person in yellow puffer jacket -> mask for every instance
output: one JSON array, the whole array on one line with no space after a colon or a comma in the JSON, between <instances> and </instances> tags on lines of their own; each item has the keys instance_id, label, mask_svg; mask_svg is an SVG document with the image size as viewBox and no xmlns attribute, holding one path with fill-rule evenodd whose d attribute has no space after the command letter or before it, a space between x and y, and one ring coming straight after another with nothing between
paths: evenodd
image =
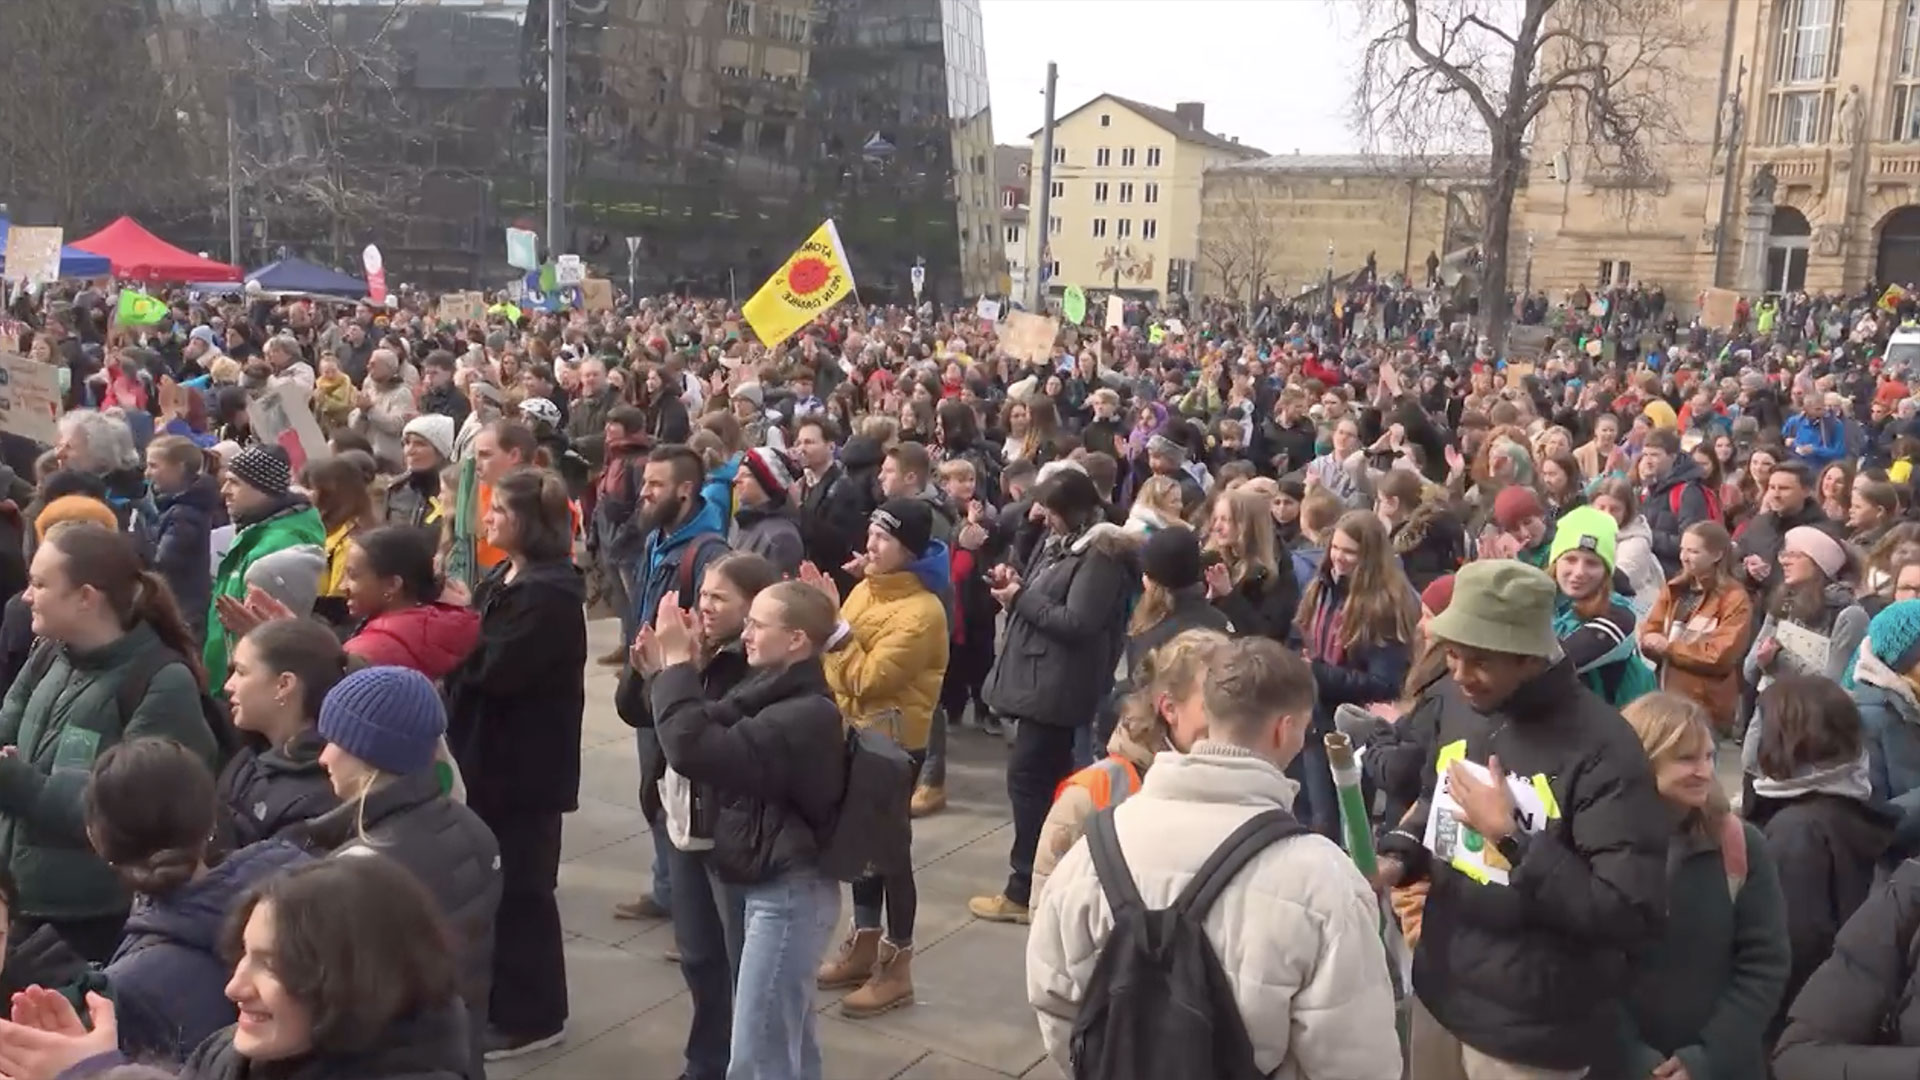
<instances>
[{"instance_id":1,"label":"person in yellow puffer jacket","mask_svg":"<svg viewBox=\"0 0 1920 1080\"><path fill-rule=\"evenodd\" d=\"M841 712L851 723L891 735L909 755L917 783L949 658L950 566L947 545L933 538L933 512L928 503L914 497L886 501L871 516L865 553L854 560L862 577L841 605L842 622L821 661ZM917 898L908 851L881 862L884 870L852 884L854 927L838 954L820 967L820 989L858 988L842 1002L841 1015L856 1019L877 1015L913 1001L910 965ZM803 565L802 579L838 599L838 587L811 564ZM885 906L887 934L882 938L880 913Z\"/></svg>"}]
</instances>

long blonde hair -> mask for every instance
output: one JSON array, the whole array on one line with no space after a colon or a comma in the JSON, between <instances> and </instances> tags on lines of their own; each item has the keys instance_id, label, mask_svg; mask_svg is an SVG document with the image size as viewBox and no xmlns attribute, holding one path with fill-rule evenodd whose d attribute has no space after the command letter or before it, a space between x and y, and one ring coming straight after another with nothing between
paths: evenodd
<instances>
[{"instance_id":1,"label":"long blonde hair","mask_svg":"<svg viewBox=\"0 0 1920 1080\"><path fill-rule=\"evenodd\" d=\"M1714 738L1711 717L1702 705L1690 698L1663 690L1641 696L1623 708L1622 714L1638 736L1649 761L1655 767L1679 755L1696 751L1703 745L1711 749ZM1716 783L1711 792L1704 810L1690 812L1686 826L1707 838L1718 838L1722 820L1732 810L1725 794Z\"/></svg>"},{"instance_id":2,"label":"long blonde hair","mask_svg":"<svg viewBox=\"0 0 1920 1080\"><path fill-rule=\"evenodd\" d=\"M1275 529L1270 510L1271 498L1254 491L1237 490L1223 495L1219 504L1226 507L1234 536L1230 548L1221 552L1235 585L1245 582L1256 568L1270 579L1278 574ZM1209 548L1213 547L1209 522Z\"/></svg>"},{"instance_id":3,"label":"long blonde hair","mask_svg":"<svg viewBox=\"0 0 1920 1080\"><path fill-rule=\"evenodd\" d=\"M1419 618L1418 601L1376 513L1356 509L1341 516L1333 533L1346 536L1359 546L1359 558L1346 591L1340 625L1340 645L1348 651L1359 645L1395 642L1413 644ZM1314 575L1304 590L1296 618L1300 626L1310 626L1321 598L1329 586L1331 559L1330 553L1320 572Z\"/></svg>"},{"instance_id":4,"label":"long blonde hair","mask_svg":"<svg viewBox=\"0 0 1920 1080\"><path fill-rule=\"evenodd\" d=\"M1134 742L1151 749L1168 741L1169 729L1159 710L1158 701L1163 694L1179 700L1196 691L1202 675L1229 642L1227 635L1214 630L1196 629L1184 631L1152 651L1142 660L1134 681L1135 687L1120 706L1118 725Z\"/></svg>"}]
</instances>

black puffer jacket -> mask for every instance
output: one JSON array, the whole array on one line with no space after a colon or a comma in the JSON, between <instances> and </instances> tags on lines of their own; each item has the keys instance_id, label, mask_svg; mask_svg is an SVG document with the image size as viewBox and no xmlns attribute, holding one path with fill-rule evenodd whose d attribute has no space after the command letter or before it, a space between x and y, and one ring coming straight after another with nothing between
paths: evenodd
<instances>
[{"instance_id":1,"label":"black puffer jacket","mask_svg":"<svg viewBox=\"0 0 1920 1080\"><path fill-rule=\"evenodd\" d=\"M442 794L435 769L395 778L370 792L362 802L345 803L325 815L288 830L287 838L316 853L348 854L370 850L389 857L413 873L437 901L457 944L460 992L470 1011L473 1032L484 1032L490 993L496 916L502 891L498 845L491 831L471 809ZM460 1072L471 1072L463 1063Z\"/></svg>"},{"instance_id":2,"label":"black puffer jacket","mask_svg":"<svg viewBox=\"0 0 1920 1080\"><path fill-rule=\"evenodd\" d=\"M1735 562L1742 565L1746 556L1758 555L1770 564L1772 570L1764 580L1756 581L1747 574L1743 565L1736 567L1734 576L1753 591L1763 591L1779 579L1778 557L1784 543L1785 534L1793 528L1804 525L1824 528L1840 539L1840 533L1821 510L1817 499L1809 497L1800 512L1784 517L1769 511L1758 514L1743 527L1736 543ZM1756 604L1756 622L1762 613Z\"/></svg>"},{"instance_id":3,"label":"black puffer jacket","mask_svg":"<svg viewBox=\"0 0 1920 1080\"><path fill-rule=\"evenodd\" d=\"M1102 522L1072 537L1051 537L1041 545L1023 576L1024 583L1007 612L1004 644L983 688L983 700L998 714L1052 726L1073 728L1089 723L1111 690L1114 669L1124 644L1125 613L1138 581L1131 546L1121 529Z\"/></svg>"},{"instance_id":4,"label":"black puffer jacket","mask_svg":"<svg viewBox=\"0 0 1920 1080\"><path fill-rule=\"evenodd\" d=\"M1299 583L1291 571L1290 560L1282 553L1281 567L1272 575L1259 566L1251 567L1230 593L1212 602L1231 622L1235 633L1246 636L1263 636L1284 643L1296 638L1293 625L1298 613L1301 593Z\"/></svg>"},{"instance_id":5,"label":"black puffer jacket","mask_svg":"<svg viewBox=\"0 0 1920 1080\"><path fill-rule=\"evenodd\" d=\"M447 736L468 790L468 802L484 816L502 812L565 813L577 810L587 653L584 580L569 559L529 565L509 583L504 560L474 589L473 607L481 616L479 643L445 679L449 724Z\"/></svg>"},{"instance_id":6,"label":"black puffer jacket","mask_svg":"<svg viewBox=\"0 0 1920 1080\"><path fill-rule=\"evenodd\" d=\"M1908 861L1899 868L1888 883L1869 896L1840 930L1829 956L1820 964L1788 1007L1788 1023L1775 1048L1772 1071L1778 1080L1905 1080L1920 1072L1920 955L1920 862Z\"/></svg>"},{"instance_id":7,"label":"black puffer jacket","mask_svg":"<svg viewBox=\"0 0 1920 1080\"><path fill-rule=\"evenodd\" d=\"M1628 952L1649 942L1661 929L1666 899L1665 869L1670 813L1660 799L1639 739L1617 712L1578 683L1570 664L1561 662L1522 686L1493 715L1480 714L1446 681L1434 686L1442 701L1421 800L1407 823L1382 839L1380 849L1405 861L1411 875L1432 876L1412 976L1421 1000L1448 1031L1477 1049L1503 1060L1544 1069L1582 1069L1594 1065L1618 1036L1613 1015L1628 982ZM1516 777L1544 777L1562 814L1542 830L1523 837L1509 885L1483 884L1430 857L1420 842L1434 791L1439 759L1458 741L1465 758L1483 765L1492 754Z\"/></svg>"},{"instance_id":8,"label":"black puffer jacket","mask_svg":"<svg viewBox=\"0 0 1920 1080\"><path fill-rule=\"evenodd\" d=\"M713 866L722 879L740 885L758 884L815 865L822 835L832 826L845 785L846 745L843 721L818 659L808 659L783 670L757 672L717 702L706 701L698 671L689 663L670 666L649 681L649 695L657 733L668 764L695 784L710 784L724 800L714 830Z\"/></svg>"},{"instance_id":9,"label":"black puffer jacket","mask_svg":"<svg viewBox=\"0 0 1920 1080\"><path fill-rule=\"evenodd\" d=\"M179 1075L185 1080L259 1080L269 1074L277 1080L459 1080L464 1076L471 1037L464 1012L456 1001L392 1023L366 1051L348 1054L314 1054L283 1062L274 1062L270 1073L240 1054L233 1045L234 1027L229 1027L213 1034L196 1050Z\"/></svg>"},{"instance_id":10,"label":"black puffer jacket","mask_svg":"<svg viewBox=\"0 0 1920 1080\"><path fill-rule=\"evenodd\" d=\"M1683 454L1677 458L1666 477L1650 486L1640 507L1651 531L1651 547L1665 574L1669 578L1678 573L1681 533L1689 526L1709 519L1710 511L1704 474L1690 455Z\"/></svg>"},{"instance_id":11,"label":"black puffer jacket","mask_svg":"<svg viewBox=\"0 0 1920 1080\"><path fill-rule=\"evenodd\" d=\"M211 602L212 568L210 557L210 535L217 521L224 516L217 482L212 476L200 475L179 493L157 495L158 523L153 567L168 583L182 614L197 638L203 636Z\"/></svg>"},{"instance_id":12,"label":"black puffer jacket","mask_svg":"<svg viewBox=\"0 0 1920 1080\"><path fill-rule=\"evenodd\" d=\"M307 729L283 746L258 751L249 746L236 753L221 773L218 788L223 812L216 823L216 836L224 850L234 850L278 835L284 830L327 813L339 804L326 771L318 760L327 743L314 729Z\"/></svg>"},{"instance_id":13,"label":"black puffer jacket","mask_svg":"<svg viewBox=\"0 0 1920 1080\"><path fill-rule=\"evenodd\" d=\"M1138 634L1130 636L1126 645L1127 672L1129 680L1133 679L1147 656L1180 634L1190 630L1212 630L1223 634L1239 632L1239 627L1219 605L1207 602L1204 584L1174 591L1172 607L1161 620Z\"/></svg>"}]
</instances>

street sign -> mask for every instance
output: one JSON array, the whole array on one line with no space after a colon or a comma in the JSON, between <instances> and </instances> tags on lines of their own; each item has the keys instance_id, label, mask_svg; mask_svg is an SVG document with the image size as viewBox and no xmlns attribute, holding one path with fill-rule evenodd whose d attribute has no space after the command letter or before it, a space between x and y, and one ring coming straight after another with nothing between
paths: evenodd
<instances>
[{"instance_id":1,"label":"street sign","mask_svg":"<svg viewBox=\"0 0 1920 1080\"><path fill-rule=\"evenodd\" d=\"M920 299L925 280L925 270L923 266L916 265L910 269L910 279L913 293L916 300Z\"/></svg>"},{"instance_id":2,"label":"street sign","mask_svg":"<svg viewBox=\"0 0 1920 1080\"><path fill-rule=\"evenodd\" d=\"M626 240L627 249L629 253L630 259L637 258L642 244L642 238L638 236L628 236Z\"/></svg>"}]
</instances>

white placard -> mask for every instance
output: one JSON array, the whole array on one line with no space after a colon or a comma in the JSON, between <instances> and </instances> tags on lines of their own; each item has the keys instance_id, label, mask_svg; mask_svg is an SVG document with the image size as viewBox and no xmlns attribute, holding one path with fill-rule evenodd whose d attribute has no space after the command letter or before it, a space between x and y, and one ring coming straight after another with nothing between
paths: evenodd
<instances>
[{"instance_id":1,"label":"white placard","mask_svg":"<svg viewBox=\"0 0 1920 1080\"><path fill-rule=\"evenodd\" d=\"M555 284L561 287L579 286L585 281L586 269L580 256L569 254L558 256L555 265Z\"/></svg>"},{"instance_id":2,"label":"white placard","mask_svg":"<svg viewBox=\"0 0 1920 1080\"><path fill-rule=\"evenodd\" d=\"M62 368L36 362L17 354L0 353L0 429L51 447L58 441L57 421L60 411L61 398L59 374Z\"/></svg>"},{"instance_id":3,"label":"white placard","mask_svg":"<svg viewBox=\"0 0 1920 1080\"><path fill-rule=\"evenodd\" d=\"M58 226L48 227L14 226L9 230L5 253L5 277L23 284L48 285L58 280L64 229Z\"/></svg>"},{"instance_id":4,"label":"white placard","mask_svg":"<svg viewBox=\"0 0 1920 1080\"><path fill-rule=\"evenodd\" d=\"M1001 306L998 301L985 298L981 298L976 305L977 316L980 320L988 322L997 322L1000 316Z\"/></svg>"}]
</instances>

